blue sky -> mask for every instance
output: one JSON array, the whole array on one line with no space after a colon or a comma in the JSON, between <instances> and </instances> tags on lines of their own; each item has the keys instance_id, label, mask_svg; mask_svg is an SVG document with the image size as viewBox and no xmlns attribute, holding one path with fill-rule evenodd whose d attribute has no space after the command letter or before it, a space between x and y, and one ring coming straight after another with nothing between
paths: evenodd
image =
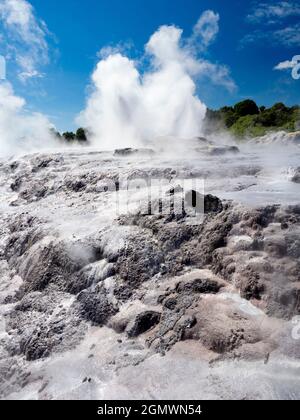
<instances>
[{"instance_id":1,"label":"blue sky","mask_svg":"<svg viewBox=\"0 0 300 420\"><path fill-rule=\"evenodd\" d=\"M175 25L183 29L185 37L189 37L201 13L209 9L220 15L219 30L215 40L203 54L210 62L221 63L229 68L231 77L237 88L229 90L211 82L201 80L197 82L198 95L211 109L232 104L245 98L252 98L260 104L270 105L281 100L290 105L299 103L300 81L292 79L290 67L284 70L273 70L278 63L287 62L281 67L288 67L293 56L300 54L300 1L289 2L268 0L251 2L243 0L141 0L31 0L36 21L43 32L42 38L46 44L41 47L33 46L37 57L34 64L38 69L37 77L25 77L25 81L20 79L20 65L13 56L15 49L23 49L20 39L16 47L10 54L6 51L8 45L15 47L16 39L2 21L1 32L0 54L7 56L7 79L12 82L15 92L26 99L29 108L47 114L59 130L74 129L76 125L74 121L77 114L84 108L91 74L99 59L98 53L103 47L121 45L132 58L140 58L144 52L144 46L148 41L150 36L162 25ZM42 35L36 30L36 36ZM31 66L32 74L36 71Z\"/></svg>"}]
</instances>

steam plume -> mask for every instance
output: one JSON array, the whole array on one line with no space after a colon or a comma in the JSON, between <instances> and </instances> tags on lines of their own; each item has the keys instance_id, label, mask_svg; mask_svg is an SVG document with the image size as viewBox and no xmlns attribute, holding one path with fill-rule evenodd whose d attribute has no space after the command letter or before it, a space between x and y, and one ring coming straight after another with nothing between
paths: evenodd
<instances>
[{"instance_id":1,"label":"steam plume","mask_svg":"<svg viewBox=\"0 0 300 420\"><path fill-rule=\"evenodd\" d=\"M50 132L51 125L47 118L43 115L38 113L27 113L25 109L25 100L22 98L15 95L11 85L7 82L3 83L0 83L0 155L7 155L18 152L23 153L34 150L36 148L39 150L44 147L52 147L55 143Z\"/></svg>"},{"instance_id":2,"label":"steam plume","mask_svg":"<svg viewBox=\"0 0 300 420\"><path fill-rule=\"evenodd\" d=\"M213 83L222 85L232 90L235 86L229 75L228 69L197 57L197 51L202 50L214 39L218 31L219 16L210 11L206 11L199 19L190 38L184 39L182 35L183 31L175 26L162 26L151 37L145 48L146 55L150 62L149 69L143 72L139 71L136 62L118 52L113 52L98 63L92 77L93 92L88 99L86 108L79 116L78 123L86 127L91 134L91 139L93 143L106 148L111 148L121 146L138 145L148 140L152 140L161 136L174 136L186 138L201 135L203 121L206 111L206 107L196 95L195 77L210 77Z\"/></svg>"}]
</instances>

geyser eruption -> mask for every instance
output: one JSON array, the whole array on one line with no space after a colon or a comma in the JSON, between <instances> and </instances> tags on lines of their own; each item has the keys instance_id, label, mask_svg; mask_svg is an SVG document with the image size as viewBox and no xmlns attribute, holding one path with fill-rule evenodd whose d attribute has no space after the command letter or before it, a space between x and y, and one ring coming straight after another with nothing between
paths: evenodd
<instances>
[{"instance_id":1,"label":"geyser eruption","mask_svg":"<svg viewBox=\"0 0 300 420\"><path fill-rule=\"evenodd\" d=\"M79 115L78 122L87 128L91 134L91 139L94 144L109 149L113 147L139 145L146 141L163 136L174 136L184 138L190 138L201 134L203 121L206 111L206 107L197 96L195 78L201 76L209 76L214 83L225 85L230 88L234 85L230 78L226 67L213 64L197 57L197 52L203 51L215 37L218 30L218 24L219 16L210 11L206 11L200 18L190 38L184 39L182 35L183 31L175 26L162 26L151 37L145 48L146 55L149 60L149 70L139 71L137 63L119 52L113 53L102 59L97 65L92 77L93 91L87 102L87 108Z\"/></svg>"},{"instance_id":2,"label":"geyser eruption","mask_svg":"<svg viewBox=\"0 0 300 420\"><path fill-rule=\"evenodd\" d=\"M159 137L191 138L202 134L202 126L206 111L206 107L197 95L196 78L208 78L215 84L221 85L230 90L235 87L226 66L214 64L203 58L210 43L215 39L219 29L219 15L209 10L201 15L189 38L184 38L182 30L172 25L160 27L150 38L145 47L145 55L141 61L136 62L115 49L113 53L101 59L92 76L92 93L88 99L86 109L78 116L78 124L89 130L89 138L92 144L102 149L111 149L116 147L139 146L148 141L154 141ZM0 156L4 155L30 152L44 148L48 149L59 145L55 136L51 135L51 124L46 116L39 113L27 112L24 99L16 96L10 83L0 82ZM22 21L18 23L22 30L31 31L30 39L36 40L35 21L32 16L30 28L23 28ZM39 45L44 43L39 39ZM145 64L141 69L141 62Z\"/></svg>"}]
</instances>

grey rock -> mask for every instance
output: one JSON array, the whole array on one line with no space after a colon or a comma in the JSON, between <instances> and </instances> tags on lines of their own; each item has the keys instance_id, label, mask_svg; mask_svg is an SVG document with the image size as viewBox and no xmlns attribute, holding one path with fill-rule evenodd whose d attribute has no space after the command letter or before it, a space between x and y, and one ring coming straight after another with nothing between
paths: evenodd
<instances>
[{"instance_id":1,"label":"grey rock","mask_svg":"<svg viewBox=\"0 0 300 420\"><path fill-rule=\"evenodd\" d=\"M137 315L133 321L129 323L129 324L126 329L127 335L132 338L140 335L148 331L158 324L160 320L161 314L157 312L151 311L147 311Z\"/></svg>"},{"instance_id":2,"label":"grey rock","mask_svg":"<svg viewBox=\"0 0 300 420\"><path fill-rule=\"evenodd\" d=\"M130 148L126 148L124 149L119 149L115 150L114 155L117 156L125 157L137 155L152 156L155 154L154 150L145 148L136 149Z\"/></svg>"},{"instance_id":3,"label":"grey rock","mask_svg":"<svg viewBox=\"0 0 300 420\"><path fill-rule=\"evenodd\" d=\"M80 304L80 312L82 317L87 320L98 326L103 326L107 322L110 317L118 312L118 309L110 302L106 293L102 286L98 286L94 289L90 289L83 291L78 295L77 299Z\"/></svg>"},{"instance_id":4,"label":"grey rock","mask_svg":"<svg viewBox=\"0 0 300 420\"><path fill-rule=\"evenodd\" d=\"M292 182L297 183L299 184L300 182L300 167L298 168L297 168L292 178L291 179Z\"/></svg>"}]
</instances>

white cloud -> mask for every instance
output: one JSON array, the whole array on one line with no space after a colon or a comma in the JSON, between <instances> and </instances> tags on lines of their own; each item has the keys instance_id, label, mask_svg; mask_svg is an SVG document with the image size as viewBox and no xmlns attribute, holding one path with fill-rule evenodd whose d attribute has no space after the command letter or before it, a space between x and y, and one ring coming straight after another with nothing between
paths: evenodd
<instances>
[{"instance_id":1,"label":"white cloud","mask_svg":"<svg viewBox=\"0 0 300 420\"><path fill-rule=\"evenodd\" d=\"M18 69L18 76L23 83L34 77L43 77L39 67L48 62L48 46L46 40L47 29L44 23L36 19L32 6L28 1L22 0L0 0L0 22L5 30L4 35L0 39L0 44L5 47L6 59L14 60ZM25 100L15 94L12 85L8 82L0 81L0 156L5 155L19 153L24 153L54 146L56 141L50 131L52 126L47 117L39 113L27 111Z\"/></svg>"},{"instance_id":2,"label":"white cloud","mask_svg":"<svg viewBox=\"0 0 300 420\"><path fill-rule=\"evenodd\" d=\"M97 54L98 58L103 59L107 58L111 55L119 53L125 54L129 52L133 47L133 46L132 42L126 41L128 42L121 42L116 45L109 45L102 48L100 50Z\"/></svg>"},{"instance_id":3,"label":"white cloud","mask_svg":"<svg viewBox=\"0 0 300 420\"><path fill-rule=\"evenodd\" d=\"M219 22L220 18L219 14L215 13L210 10L206 10L200 17L193 29L193 33L189 41L192 45L198 48L207 48L210 44L210 43L214 41L219 31Z\"/></svg>"},{"instance_id":4,"label":"white cloud","mask_svg":"<svg viewBox=\"0 0 300 420\"><path fill-rule=\"evenodd\" d=\"M278 2L260 3L256 4L253 9L251 13L247 16L247 20L252 23L266 23L271 24L275 23L279 20L289 17L294 16L300 16L300 5L298 1L276 1Z\"/></svg>"},{"instance_id":5,"label":"white cloud","mask_svg":"<svg viewBox=\"0 0 300 420\"><path fill-rule=\"evenodd\" d=\"M291 75L293 79L298 80L299 80L300 76L300 55L295 55L290 62L289 60L288 60L281 62L274 67L274 70L284 71L287 70L291 71Z\"/></svg>"},{"instance_id":6,"label":"white cloud","mask_svg":"<svg viewBox=\"0 0 300 420\"><path fill-rule=\"evenodd\" d=\"M160 136L175 136L184 138L196 136L201 134L202 124L206 111L206 107L196 95L196 84L194 78L207 78L216 84L224 86L229 89L234 89L235 85L227 67L212 63L196 55L199 46L194 44L198 40L207 45L216 37L218 16L210 12L205 12L200 18L191 38L184 40L182 30L174 26L162 26L153 34L146 45L145 50L150 62L149 71L139 72L136 62L118 52L113 51L99 62L92 76L93 90L88 99L86 108L78 118L78 123L88 128L92 135L92 141L108 148L130 145L138 145L145 140L152 140Z\"/></svg>"},{"instance_id":7,"label":"white cloud","mask_svg":"<svg viewBox=\"0 0 300 420\"><path fill-rule=\"evenodd\" d=\"M228 66L212 63L206 60L200 60L199 63L199 75L208 78L216 85L222 86L226 88L230 92L234 92L237 88L236 84L232 78L230 74L230 70Z\"/></svg>"},{"instance_id":8,"label":"white cloud","mask_svg":"<svg viewBox=\"0 0 300 420\"><path fill-rule=\"evenodd\" d=\"M240 42L240 44L242 47L250 43L262 41L269 44L274 45L281 45L288 48L298 47L300 43L300 24L296 24L281 29L271 30L262 30L260 29L246 35Z\"/></svg>"},{"instance_id":9,"label":"white cloud","mask_svg":"<svg viewBox=\"0 0 300 420\"><path fill-rule=\"evenodd\" d=\"M290 2L284 1L273 1L260 3L256 3L251 13L247 17L247 21L253 24L259 25L258 29L251 33L246 35L240 42L241 46L254 42L263 41L273 45L278 44L288 48L291 48L299 45L300 41L300 23L295 22L295 18L300 16L300 0L295 0ZM294 18L287 23L286 19L289 18ZM260 26L264 26L263 30Z\"/></svg>"},{"instance_id":10,"label":"white cloud","mask_svg":"<svg viewBox=\"0 0 300 420\"><path fill-rule=\"evenodd\" d=\"M288 47L298 47L300 43L300 24L295 24L295 25L280 29L274 32L273 35L274 40L275 40L281 44Z\"/></svg>"},{"instance_id":11,"label":"white cloud","mask_svg":"<svg viewBox=\"0 0 300 420\"><path fill-rule=\"evenodd\" d=\"M47 33L47 28L44 22L37 19L32 6L27 0L1 0L0 5L0 19L5 29L6 35L2 43L6 45L6 51L9 57L13 56L15 61L20 69L19 76L23 82L33 77L41 77L40 67L48 63L48 47L46 39Z\"/></svg>"},{"instance_id":12,"label":"white cloud","mask_svg":"<svg viewBox=\"0 0 300 420\"><path fill-rule=\"evenodd\" d=\"M286 60L286 61L281 62L277 64L274 68L274 70L288 70L294 68L294 67L296 63L293 61Z\"/></svg>"}]
</instances>

